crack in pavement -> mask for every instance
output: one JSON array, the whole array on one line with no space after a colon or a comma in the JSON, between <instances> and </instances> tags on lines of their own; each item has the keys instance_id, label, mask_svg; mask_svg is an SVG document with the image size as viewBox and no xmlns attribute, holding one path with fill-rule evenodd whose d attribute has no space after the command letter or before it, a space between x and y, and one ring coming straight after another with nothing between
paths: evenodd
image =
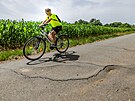
<instances>
[{"instance_id":1,"label":"crack in pavement","mask_svg":"<svg viewBox=\"0 0 135 101\"><path fill-rule=\"evenodd\" d=\"M26 75L20 72L18 72L12 69L2 68L0 68L1 69L8 70L16 74L25 77L23 78L36 79L44 79L54 81L62 81L60 82L69 81L73 81L86 80L90 79L94 77L97 77L100 73L104 71L105 70L110 69L112 69L108 67L120 66L126 68L124 66L118 65L105 65L107 66L92 63L86 62L85 61L85 64L89 64L97 66L104 67L101 69L96 73L88 77L82 78L76 78L62 79L55 79L47 77L37 76L32 76ZM83 61L81 62L82 61L78 62L80 61L74 63L84 63ZM69 66L68 64L67 66ZM52 65L51 66L52 68Z\"/></svg>"},{"instance_id":2,"label":"crack in pavement","mask_svg":"<svg viewBox=\"0 0 135 101\"><path fill-rule=\"evenodd\" d=\"M47 77L37 76L32 76L34 77L30 76L24 74L10 69L10 71L11 71L18 75L22 76L26 78L33 79L44 79L54 81L59 81L63 82L68 81L77 81L84 80L88 80L92 78L96 77L103 71L111 66L120 66L118 65L108 65L106 66L102 69L98 71L98 72L91 76L84 78L77 78L63 79L55 79Z\"/></svg>"}]
</instances>

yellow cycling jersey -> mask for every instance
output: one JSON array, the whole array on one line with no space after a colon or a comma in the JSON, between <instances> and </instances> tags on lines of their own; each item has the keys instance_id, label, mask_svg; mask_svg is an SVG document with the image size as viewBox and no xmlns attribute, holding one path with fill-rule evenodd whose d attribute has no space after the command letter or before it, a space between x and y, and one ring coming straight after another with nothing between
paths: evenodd
<instances>
[{"instance_id":1,"label":"yellow cycling jersey","mask_svg":"<svg viewBox=\"0 0 135 101\"><path fill-rule=\"evenodd\" d=\"M56 15L57 14L51 14L51 16L49 16L45 19L47 20L51 18L53 19L49 22L50 23L52 27L62 26L61 21L60 23Z\"/></svg>"}]
</instances>

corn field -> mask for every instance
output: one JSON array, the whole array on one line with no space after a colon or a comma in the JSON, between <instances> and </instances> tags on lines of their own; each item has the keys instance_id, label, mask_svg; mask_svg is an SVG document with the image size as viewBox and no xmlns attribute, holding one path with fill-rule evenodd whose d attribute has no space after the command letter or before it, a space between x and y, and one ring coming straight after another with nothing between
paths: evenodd
<instances>
[{"instance_id":1,"label":"corn field","mask_svg":"<svg viewBox=\"0 0 135 101\"><path fill-rule=\"evenodd\" d=\"M0 48L5 49L14 49L23 47L24 43L31 37L38 35L40 32L40 30L38 26L41 22L25 21L23 19L20 21L13 20L15 21L7 20L2 20L1 18L0 23ZM82 25L64 24L63 26L63 30L59 33L67 34L72 39L79 39L84 37L97 36L106 34L121 33L131 31L135 31L135 29L133 28L117 28L109 27L99 26L85 25L87 24ZM47 26L47 31L48 33L50 29L51 31L51 26Z\"/></svg>"}]
</instances>

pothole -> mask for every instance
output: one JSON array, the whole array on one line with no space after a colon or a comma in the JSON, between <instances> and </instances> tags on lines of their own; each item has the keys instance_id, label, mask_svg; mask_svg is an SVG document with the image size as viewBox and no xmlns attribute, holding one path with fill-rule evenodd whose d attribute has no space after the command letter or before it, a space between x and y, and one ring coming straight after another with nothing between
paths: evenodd
<instances>
[{"instance_id":1,"label":"pothole","mask_svg":"<svg viewBox=\"0 0 135 101\"><path fill-rule=\"evenodd\" d=\"M26 67L19 69L18 69L14 71L18 74L24 75L23 76L35 78L37 77L44 78L48 78L62 80L70 79L74 79L87 78L96 74L102 69L105 67L99 65L88 63L78 62L80 63L71 63L63 64L47 65L49 66L45 65L44 65L40 67Z\"/></svg>"},{"instance_id":2,"label":"pothole","mask_svg":"<svg viewBox=\"0 0 135 101\"><path fill-rule=\"evenodd\" d=\"M98 80L97 83L102 82L106 79L112 77L116 77L116 75L123 76L126 74L124 73L130 72L132 75L132 69L127 67L116 65L111 65L103 66L91 63L77 62L72 63L62 64L43 65L40 67L26 67L14 70L11 70L15 73L26 78L35 78L46 79L54 81L61 81L78 80L87 80L94 77ZM103 78L105 79L100 79Z\"/></svg>"}]
</instances>

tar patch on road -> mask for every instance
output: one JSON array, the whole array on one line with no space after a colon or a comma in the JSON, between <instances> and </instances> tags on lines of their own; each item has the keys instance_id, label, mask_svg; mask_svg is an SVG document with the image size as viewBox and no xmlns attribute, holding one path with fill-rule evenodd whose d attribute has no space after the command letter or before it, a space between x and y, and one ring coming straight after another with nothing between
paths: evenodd
<instances>
[{"instance_id":1,"label":"tar patch on road","mask_svg":"<svg viewBox=\"0 0 135 101\"><path fill-rule=\"evenodd\" d=\"M87 79L95 75L97 75L98 72L103 69L103 66L98 65L96 64L81 62L70 62L65 64L63 63L59 64L43 65L40 67L34 67L30 66L26 68L26 67L14 70L15 73L24 77L29 78L38 78L47 79L55 81L63 81L76 80L80 80Z\"/></svg>"}]
</instances>

